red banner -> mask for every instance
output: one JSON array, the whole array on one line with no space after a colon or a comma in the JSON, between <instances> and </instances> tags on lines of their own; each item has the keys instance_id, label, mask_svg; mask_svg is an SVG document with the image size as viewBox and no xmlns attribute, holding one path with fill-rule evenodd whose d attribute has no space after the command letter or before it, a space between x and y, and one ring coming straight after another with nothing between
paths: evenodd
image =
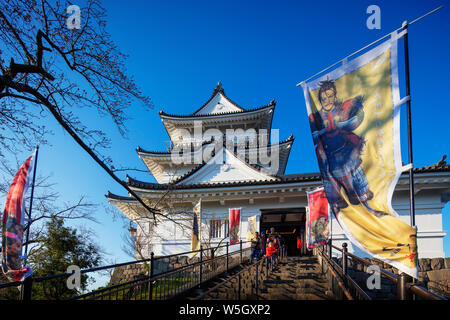
<instances>
[{"instance_id":1,"label":"red banner","mask_svg":"<svg viewBox=\"0 0 450 320\"><path fill-rule=\"evenodd\" d=\"M230 244L234 244L239 243L240 231L240 214L241 210L242 209L239 208L235 209L229 209L229 215L230 235Z\"/></svg>"},{"instance_id":2,"label":"red banner","mask_svg":"<svg viewBox=\"0 0 450 320\"><path fill-rule=\"evenodd\" d=\"M22 251L25 211L25 195L29 184L28 182L32 165L32 159L34 155L31 155L17 172L11 184L6 200L2 223L2 269L4 273L10 281L18 281L31 272L30 268L23 266L23 260Z\"/></svg>"},{"instance_id":3,"label":"red banner","mask_svg":"<svg viewBox=\"0 0 450 320\"><path fill-rule=\"evenodd\" d=\"M310 251L318 245L326 245L329 235L329 206L326 195L323 188L321 188L314 191L308 193L308 205L309 209L307 212L306 225L307 247Z\"/></svg>"}]
</instances>

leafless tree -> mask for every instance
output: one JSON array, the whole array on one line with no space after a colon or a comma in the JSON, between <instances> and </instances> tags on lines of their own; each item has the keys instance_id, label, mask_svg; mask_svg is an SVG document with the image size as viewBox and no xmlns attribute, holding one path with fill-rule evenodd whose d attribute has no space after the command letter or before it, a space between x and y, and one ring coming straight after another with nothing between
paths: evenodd
<instances>
[{"instance_id":1,"label":"leafless tree","mask_svg":"<svg viewBox=\"0 0 450 320\"><path fill-rule=\"evenodd\" d=\"M126 189L154 216L160 212L149 207L115 174L116 170L123 170L105 153L111 142L104 132L97 128L90 128L81 120L79 112L83 109L83 117L93 111L109 117L122 135L126 137L127 110L134 100L140 101L145 109L153 107L150 98L142 94L132 77L127 74L125 66L126 55L121 52L111 39L105 28L106 24L106 13L99 0L86 0L81 10L81 23L79 29L69 29L67 25L69 1L25 0L1 0L0 12L0 150L13 153L22 145L30 149L45 138L47 133L44 118L50 114L60 125L109 175Z\"/></svg>"}]
</instances>

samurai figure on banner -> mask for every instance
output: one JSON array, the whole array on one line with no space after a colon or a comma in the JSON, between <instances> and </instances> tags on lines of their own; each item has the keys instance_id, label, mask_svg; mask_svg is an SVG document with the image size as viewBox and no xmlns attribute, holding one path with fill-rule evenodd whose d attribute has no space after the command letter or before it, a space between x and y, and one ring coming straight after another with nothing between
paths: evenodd
<instances>
[{"instance_id":1,"label":"samurai figure on banner","mask_svg":"<svg viewBox=\"0 0 450 320\"><path fill-rule=\"evenodd\" d=\"M30 184L29 182L32 170L33 154L25 162L20 168L14 177L7 195L3 217L2 224L2 269L7 278L11 281L20 281L31 274L31 269L27 266L23 266L25 258L22 254L22 248L24 239L25 219L26 214L25 207L25 195Z\"/></svg>"},{"instance_id":2,"label":"samurai figure on banner","mask_svg":"<svg viewBox=\"0 0 450 320\"><path fill-rule=\"evenodd\" d=\"M239 243L240 233L240 228L241 210L240 208L236 208L234 209L229 209L229 216L230 236L230 244L235 244Z\"/></svg>"},{"instance_id":3,"label":"samurai figure on banner","mask_svg":"<svg viewBox=\"0 0 450 320\"><path fill-rule=\"evenodd\" d=\"M318 245L326 245L330 234L329 207L326 195L323 188L321 188L314 191L307 193L308 201L308 207L306 219L306 238L307 246L308 250L312 250Z\"/></svg>"},{"instance_id":4,"label":"samurai figure on banner","mask_svg":"<svg viewBox=\"0 0 450 320\"><path fill-rule=\"evenodd\" d=\"M191 251L196 251L200 250L201 242L201 198L198 203L194 206L193 211L193 223L192 232L191 247ZM197 252L193 252L190 256L194 256L198 253Z\"/></svg>"},{"instance_id":5,"label":"samurai figure on banner","mask_svg":"<svg viewBox=\"0 0 450 320\"><path fill-rule=\"evenodd\" d=\"M325 193L331 210L349 239L357 246L369 254L390 264L413 277L417 277L417 258L416 229L402 221L392 207L391 202L395 186L403 170L400 153L399 118L400 95L399 93L397 63L397 42L399 35L394 31L391 39L316 80L303 84L310 126Z\"/></svg>"}]
</instances>

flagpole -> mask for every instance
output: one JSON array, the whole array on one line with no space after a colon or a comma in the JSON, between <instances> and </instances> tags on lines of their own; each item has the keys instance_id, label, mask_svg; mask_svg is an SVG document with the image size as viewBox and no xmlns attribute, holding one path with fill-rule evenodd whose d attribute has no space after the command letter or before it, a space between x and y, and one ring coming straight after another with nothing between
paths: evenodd
<instances>
[{"instance_id":1,"label":"flagpole","mask_svg":"<svg viewBox=\"0 0 450 320\"><path fill-rule=\"evenodd\" d=\"M39 149L39 145L37 145L35 154L34 165L31 193L29 209L28 216L28 223L26 235L25 249L24 256L24 261L23 265L25 266L27 261L28 255L27 257L28 249L28 245L29 235L31 223L32 206L33 202L34 192L35 183L37 166L38 155Z\"/></svg>"},{"instance_id":2,"label":"flagpole","mask_svg":"<svg viewBox=\"0 0 450 320\"><path fill-rule=\"evenodd\" d=\"M407 120L408 142L409 182L410 202L410 224L413 228L415 225L415 200L414 185L413 162L412 134L411 113L411 98L409 98L406 103L407 107ZM403 38L404 38L404 47L405 69L406 95L408 97L410 97L410 78L409 57L408 32L406 32ZM404 21L402 27L403 29L407 31L408 27L408 22Z\"/></svg>"}]
</instances>

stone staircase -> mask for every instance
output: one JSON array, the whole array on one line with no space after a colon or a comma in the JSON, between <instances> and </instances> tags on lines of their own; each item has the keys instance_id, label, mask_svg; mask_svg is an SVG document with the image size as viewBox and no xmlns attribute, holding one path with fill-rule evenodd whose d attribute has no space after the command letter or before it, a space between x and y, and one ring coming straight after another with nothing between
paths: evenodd
<instances>
[{"instance_id":1,"label":"stone staircase","mask_svg":"<svg viewBox=\"0 0 450 320\"><path fill-rule=\"evenodd\" d=\"M328 282L325 276L321 272L321 267L315 256L307 256L303 257L287 257L277 265L261 287L260 299L273 300L335 300L334 296L328 288Z\"/></svg>"}]
</instances>

